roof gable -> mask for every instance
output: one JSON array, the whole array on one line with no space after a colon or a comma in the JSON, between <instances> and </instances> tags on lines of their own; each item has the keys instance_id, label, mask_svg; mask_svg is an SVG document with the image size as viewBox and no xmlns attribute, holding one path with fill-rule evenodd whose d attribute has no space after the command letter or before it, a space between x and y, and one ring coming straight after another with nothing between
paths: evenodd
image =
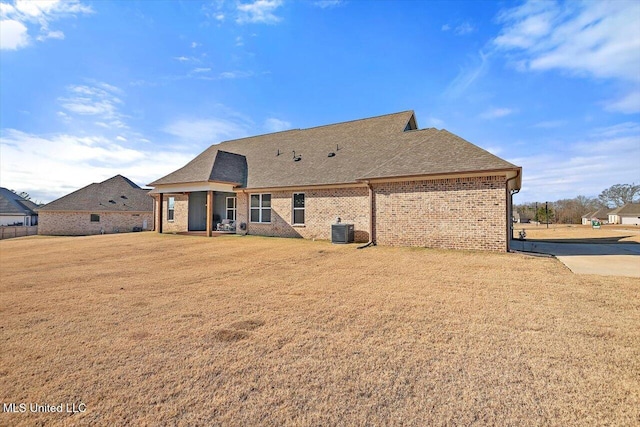
<instances>
[{"instance_id":1,"label":"roof gable","mask_svg":"<svg viewBox=\"0 0 640 427\"><path fill-rule=\"evenodd\" d=\"M38 207L36 204L19 196L19 195L5 188L0 187L0 214L11 215L36 215L35 209Z\"/></svg>"},{"instance_id":2,"label":"roof gable","mask_svg":"<svg viewBox=\"0 0 640 427\"><path fill-rule=\"evenodd\" d=\"M617 215L622 216L636 216L640 215L640 203L627 203L618 210Z\"/></svg>"},{"instance_id":3,"label":"roof gable","mask_svg":"<svg viewBox=\"0 0 640 427\"><path fill-rule=\"evenodd\" d=\"M127 178L121 175L117 175L100 183L94 183L75 191L56 200L40 208L40 211L83 211L87 212L92 211L108 211L121 212L134 211L136 212L153 210L153 200L148 194L148 190L144 190Z\"/></svg>"}]
</instances>

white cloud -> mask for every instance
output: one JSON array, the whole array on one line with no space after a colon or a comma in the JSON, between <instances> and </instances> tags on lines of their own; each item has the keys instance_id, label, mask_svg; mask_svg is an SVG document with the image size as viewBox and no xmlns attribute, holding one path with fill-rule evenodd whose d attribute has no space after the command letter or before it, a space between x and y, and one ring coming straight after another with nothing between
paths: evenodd
<instances>
[{"instance_id":1,"label":"white cloud","mask_svg":"<svg viewBox=\"0 0 640 427\"><path fill-rule=\"evenodd\" d=\"M5 129L0 140L2 155L0 159L0 171L3 184L10 187L24 189L36 199L47 202L94 182L99 182L118 174L126 176L142 186L182 166L193 158L193 154L159 149L155 146L145 146L144 150L128 147L103 136L81 136L66 134L60 134L43 136L31 134L12 129Z\"/></svg>"},{"instance_id":2,"label":"white cloud","mask_svg":"<svg viewBox=\"0 0 640 427\"><path fill-rule=\"evenodd\" d=\"M287 121L282 120L275 118L269 118L265 120L264 127L268 132L278 132L290 129L291 127L291 123Z\"/></svg>"},{"instance_id":3,"label":"white cloud","mask_svg":"<svg viewBox=\"0 0 640 427\"><path fill-rule=\"evenodd\" d=\"M211 68L196 68L191 72L198 73L206 73L211 71Z\"/></svg>"},{"instance_id":4,"label":"white cloud","mask_svg":"<svg viewBox=\"0 0 640 427\"><path fill-rule=\"evenodd\" d=\"M195 48L201 46L201 44L194 41L194 42L191 43L191 48Z\"/></svg>"},{"instance_id":5,"label":"white cloud","mask_svg":"<svg viewBox=\"0 0 640 427\"><path fill-rule=\"evenodd\" d=\"M178 138L178 140L185 142L190 142L212 144L231 139L242 137L247 135L247 127L245 123L236 120L228 119L215 118L195 119L189 118L187 119L179 119L169 124L162 129L165 132Z\"/></svg>"},{"instance_id":6,"label":"white cloud","mask_svg":"<svg viewBox=\"0 0 640 427\"><path fill-rule=\"evenodd\" d=\"M605 109L608 111L617 112L621 112L627 114L631 114L640 112L640 90L632 90L631 92L625 95L621 98L616 100L611 100L605 103Z\"/></svg>"},{"instance_id":7,"label":"white cloud","mask_svg":"<svg viewBox=\"0 0 640 427\"><path fill-rule=\"evenodd\" d=\"M238 24L252 23L259 23L274 24L280 22L282 18L275 15L275 11L282 5L282 0L256 0L251 3L238 3L237 8L238 15L236 21Z\"/></svg>"},{"instance_id":8,"label":"white cloud","mask_svg":"<svg viewBox=\"0 0 640 427\"><path fill-rule=\"evenodd\" d=\"M237 36L235 40L235 45L239 47L244 45L243 37L241 36Z\"/></svg>"},{"instance_id":9,"label":"white cloud","mask_svg":"<svg viewBox=\"0 0 640 427\"><path fill-rule=\"evenodd\" d=\"M0 3L0 12L3 19L0 24L1 29L0 48L5 49L18 49L28 45L29 33L32 29L39 28L39 34L35 39L41 42L50 39L64 39L64 33L59 30L50 30L50 24L62 18L93 13L91 7L83 4L78 0L68 0L64 1L56 0L15 0L14 5L6 3Z\"/></svg>"},{"instance_id":10,"label":"white cloud","mask_svg":"<svg viewBox=\"0 0 640 427\"><path fill-rule=\"evenodd\" d=\"M552 129L561 127L565 125L567 121L561 120L552 120L548 121L543 121L535 124L531 127L546 129Z\"/></svg>"},{"instance_id":11,"label":"white cloud","mask_svg":"<svg viewBox=\"0 0 640 427\"><path fill-rule=\"evenodd\" d=\"M69 112L81 115L89 115L102 117L104 119L120 120L123 116L118 110L118 105L122 103L121 99L115 95L123 93L119 88L105 83L97 83L93 86L85 85L72 85L67 87L68 96L59 98L60 105Z\"/></svg>"},{"instance_id":12,"label":"white cloud","mask_svg":"<svg viewBox=\"0 0 640 427\"><path fill-rule=\"evenodd\" d=\"M637 166L637 160L640 156L640 125L631 121L604 128L596 128L589 132L591 136L583 140L573 141L558 141L554 144L556 148L553 153L533 155L509 160L523 167L523 187L519 197L529 201L557 200L563 198L572 198L579 195L595 196L605 188L618 183L640 182L640 170Z\"/></svg>"},{"instance_id":13,"label":"white cloud","mask_svg":"<svg viewBox=\"0 0 640 427\"><path fill-rule=\"evenodd\" d=\"M339 6L344 5L344 1L342 0L318 0L313 3L314 6L319 7L323 9L336 7Z\"/></svg>"},{"instance_id":14,"label":"white cloud","mask_svg":"<svg viewBox=\"0 0 640 427\"><path fill-rule=\"evenodd\" d=\"M517 7L502 11L497 19L503 26L501 34L492 41L499 50L514 52L518 69L539 71L560 70L575 76L611 79L618 82L631 93L618 100L608 101L606 105L608 110L629 113L640 112L639 90L640 78L640 32L637 27L640 14L640 1L567 2L561 5L554 2L538 2L530 0Z\"/></svg>"},{"instance_id":15,"label":"white cloud","mask_svg":"<svg viewBox=\"0 0 640 427\"><path fill-rule=\"evenodd\" d=\"M427 118L427 122L429 127L441 128L444 126L445 122L441 119L434 117L431 116Z\"/></svg>"},{"instance_id":16,"label":"white cloud","mask_svg":"<svg viewBox=\"0 0 640 427\"><path fill-rule=\"evenodd\" d=\"M485 119L494 119L504 117L510 115L514 113L514 110L507 108L493 108L486 111L480 115L480 118Z\"/></svg>"},{"instance_id":17,"label":"white cloud","mask_svg":"<svg viewBox=\"0 0 640 427\"><path fill-rule=\"evenodd\" d=\"M473 58L474 64L461 68L458 74L445 90L445 96L452 98L456 98L460 96L479 78L487 72L489 62L487 55L480 51L477 58Z\"/></svg>"},{"instance_id":18,"label":"white cloud","mask_svg":"<svg viewBox=\"0 0 640 427\"><path fill-rule=\"evenodd\" d=\"M183 56L179 56L181 57L176 57L172 58L180 62L185 62L190 60L190 58Z\"/></svg>"},{"instance_id":19,"label":"white cloud","mask_svg":"<svg viewBox=\"0 0 640 427\"><path fill-rule=\"evenodd\" d=\"M26 46L29 44L29 39L27 27L17 20L6 19L0 21L0 49L5 50L16 50Z\"/></svg>"},{"instance_id":20,"label":"white cloud","mask_svg":"<svg viewBox=\"0 0 640 427\"><path fill-rule=\"evenodd\" d=\"M448 24L444 24L443 26L442 24L441 30L444 31L449 31L451 28L452 27Z\"/></svg>"},{"instance_id":21,"label":"white cloud","mask_svg":"<svg viewBox=\"0 0 640 427\"><path fill-rule=\"evenodd\" d=\"M57 39L61 40L65 38L64 32L60 31L49 31L48 33L39 35L37 38L38 41L43 41L47 39Z\"/></svg>"},{"instance_id":22,"label":"white cloud","mask_svg":"<svg viewBox=\"0 0 640 427\"><path fill-rule=\"evenodd\" d=\"M242 71L226 71L228 72L223 72L219 74L219 78L224 79L230 79L243 78L250 77L254 74L252 72Z\"/></svg>"},{"instance_id":23,"label":"white cloud","mask_svg":"<svg viewBox=\"0 0 640 427\"><path fill-rule=\"evenodd\" d=\"M473 25L468 22L463 22L463 23L459 25L454 29L454 33L457 35L465 35L474 32L476 29Z\"/></svg>"}]
</instances>

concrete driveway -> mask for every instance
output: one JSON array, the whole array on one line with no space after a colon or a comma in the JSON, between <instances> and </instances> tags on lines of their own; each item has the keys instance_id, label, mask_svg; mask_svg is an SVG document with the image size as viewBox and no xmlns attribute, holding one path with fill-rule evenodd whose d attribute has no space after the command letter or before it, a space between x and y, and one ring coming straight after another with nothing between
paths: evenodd
<instances>
[{"instance_id":1,"label":"concrete driveway","mask_svg":"<svg viewBox=\"0 0 640 427\"><path fill-rule=\"evenodd\" d=\"M511 240L511 246L512 250L553 255L562 262L573 272L577 274L593 274L615 276L640 277L640 244L636 243L559 243L550 241L524 240Z\"/></svg>"}]
</instances>

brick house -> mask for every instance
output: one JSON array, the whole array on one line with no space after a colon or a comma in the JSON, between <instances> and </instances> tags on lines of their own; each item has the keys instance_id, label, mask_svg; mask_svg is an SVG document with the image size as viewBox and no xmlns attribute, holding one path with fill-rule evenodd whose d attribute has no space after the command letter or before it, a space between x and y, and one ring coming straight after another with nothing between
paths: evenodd
<instances>
[{"instance_id":1,"label":"brick house","mask_svg":"<svg viewBox=\"0 0 640 427\"><path fill-rule=\"evenodd\" d=\"M327 239L331 238L331 225L338 219L354 225L356 241L398 246L414 246L501 251L507 250L511 233L511 197L521 186L521 168L503 160L447 131L432 128L419 130L412 110L393 114L306 129L299 129L228 141L213 145L183 167L149 184L154 188L150 193L155 199L155 222L158 233L200 231L210 236L221 221L236 222L235 232L240 234Z\"/></svg>"},{"instance_id":2,"label":"brick house","mask_svg":"<svg viewBox=\"0 0 640 427\"><path fill-rule=\"evenodd\" d=\"M100 183L94 183L49 203L39 209L39 223L38 234L45 235L83 235L117 233L148 230L153 229L153 200L148 194L148 190L142 189L127 178L117 175Z\"/></svg>"},{"instance_id":3,"label":"brick house","mask_svg":"<svg viewBox=\"0 0 640 427\"><path fill-rule=\"evenodd\" d=\"M24 198L8 189L0 187L0 226L11 226L15 225L26 226L33 226L38 224L38 216L37 212L38 206L33 202Z\"/></svg>"}]
</instances>

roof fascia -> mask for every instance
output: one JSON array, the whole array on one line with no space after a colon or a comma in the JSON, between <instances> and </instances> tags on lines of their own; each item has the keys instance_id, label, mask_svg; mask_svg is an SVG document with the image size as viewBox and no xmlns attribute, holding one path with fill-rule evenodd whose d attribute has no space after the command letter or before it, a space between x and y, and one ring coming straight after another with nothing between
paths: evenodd
<instances>
[{"instance_id":1,"label":"roof fascia","mask_svg":"<svg viewBox=\"0 0 640 427\"><path fill-rule=\"evenodd\" d=\"M154 189L150 190L147 194L172 193L196 192L199 191L210 191L233 192L238 185L238 183L225 182L219 181L200 181L196 182L179 183L165 184L157 184Z\"/></svg>"},{"instance_id":2,"label":"roof fascia","mask_svg":"<svg viewBox=\"0 0 640 427\"><path fill-rule=\"evenodd\" d=\"M518 176L522 168L511 168L509 169L481 170L475 171L468 171L448 173L409 175L404 176L382 177L360 178L357 180L361 182L380 183L425 180L433 180L459 178L475 177L496 176L502 175L508 178L518 177L518 182L514 184L516 189L521 187L521 175Z\"/></svg>"}]
</instances>

